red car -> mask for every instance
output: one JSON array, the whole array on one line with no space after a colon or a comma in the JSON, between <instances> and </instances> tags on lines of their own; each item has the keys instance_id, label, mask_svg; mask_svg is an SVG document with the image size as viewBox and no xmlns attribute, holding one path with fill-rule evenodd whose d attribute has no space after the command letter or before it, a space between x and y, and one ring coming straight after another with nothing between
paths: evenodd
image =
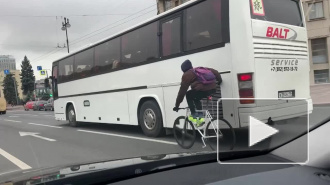
<instances>
[{"instance_id":1,"label":"red car","mask_svg":"<svg viewBox=\"0 0 330 185\"><path fill-rule=\"evenodd\" d=\"M25 109L25 111L27 111L34 108L33 107L33 106L35 102L34 101L30 101L26 103L24 107Z\"/></svg>"}]
</instances>

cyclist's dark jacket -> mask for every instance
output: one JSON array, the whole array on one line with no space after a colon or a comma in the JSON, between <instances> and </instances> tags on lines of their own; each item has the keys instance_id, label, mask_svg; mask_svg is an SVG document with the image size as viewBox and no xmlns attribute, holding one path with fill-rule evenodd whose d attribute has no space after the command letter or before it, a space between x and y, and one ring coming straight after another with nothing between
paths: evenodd
<instances>
[{"instance_id":1,"label":"cyclist's dark jacket","mask_svg":"<svg viewBox=\"0 0 330 185\"><path fill-rule=\"evenodd\" d=\"M198 91L208 91L216 88L216 82L209 84L206 85L199 82L198 82L195 74L192 70L188 70L183 74L181 82L181 86L177 96L176 102L175 106L178 107L183 100L186 93L189 87L190 85L191 87L191 89ZM216 76L216 80L220 83L222 82L222 79L218 71L214 69L210 68L206 68L210 70L211 70L214 75Z\"/></svg>"}]
</instances>

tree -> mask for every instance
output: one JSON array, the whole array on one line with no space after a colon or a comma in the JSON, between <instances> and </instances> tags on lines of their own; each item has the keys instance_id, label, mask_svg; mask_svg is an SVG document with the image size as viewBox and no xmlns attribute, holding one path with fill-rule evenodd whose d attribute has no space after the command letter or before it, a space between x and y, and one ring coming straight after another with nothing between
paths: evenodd
<instances>
[{"instance_id":1,"label":"tree","mask_svg":"<svg viewBox=\"0 0 330 185\"><path fill-rule=\"evenodd\" d=\"M4 87L3 92L4 92L4 96L7 102L10 103L16 104L16 97L15 93L17 89L17 84L16 80L12 74L8 74L4 79L3 84L2 86ZM14 82L15 79L15 84ZM18 93L17 96L18 98ZM16 88L15 86L16 84Z\"/></svg>"},{"instance_id":2,"label":"tree","mask_svg":"<svg viewBox=\"0 0 330 185\"><path fill-rule=\"evenodd\" d=\"M34 72L30 63L30 62L26 56L25 55L23 62L22 60L21 69L21 75L20 73L21 79L20 77L22 85L21 89L23 90L23 94L25 95L32 94L32 93L34 90L35 79Z\"/></svg>"}]
</instances>

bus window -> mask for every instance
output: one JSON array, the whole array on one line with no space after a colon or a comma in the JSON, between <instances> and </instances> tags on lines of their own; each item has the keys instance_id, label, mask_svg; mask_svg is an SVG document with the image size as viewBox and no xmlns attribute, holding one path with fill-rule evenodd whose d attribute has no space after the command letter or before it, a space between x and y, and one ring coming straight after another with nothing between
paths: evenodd
<instances>
[{"instance_id":1,"label":"bus window","mask_svg":"<svg viewBox=\"0 0 330 185\"><path fill-rule=\"evenodd\" d=\"M221 15L221 0L209 0L201 3L195 6L188 8L185 12L186 27L185 28L185 49L189 51L190 50L196 49L212 45L217 44L222 42L221 29L221 22L222 24Z\"/></svg>"},{"instance_id":2,"label":"bus window","mask_svg":"<svg viewBox=\"0 0 330 185\"><path fill-rule=\"evenodd\" d=\"M52 87L53 91L53 95L54 99L57 99L58 97L58 88L57 84L58 80L57 82L58 78L58 64L55 64L57 65L53 67L52 74L52 78L53 76L52 81L52 85L53 83Z\"/></svg>"},{"instance_id":3,"label":"bus window","mask_svg":"<svg viewBox=\"0 0 330 185\"><path fill-rule=\"evenodd\" d=\"M91 71L93 66L94 66L94 48L92 48L87 50L86 50L76 54L74 60L75 60L74 65L74 77L75 79L79 79L87 77L91 75Z\"/></svg>"},{"instance_id":4,"label":"bus window","mask_svg":"<svg viewBox=\"0 0 330 185\"><path fill-rule=\"evenodd\" d=\"M59 78L58 76L59 83L67 82L68 81L73 80L73 56L66 58L59 62L59 69L60 67L59 74Z\"/></svg>"},{"instance_id":5,"label":"bus window","mask_svg":"<svg viewBox=\"0 0 330 185\"><path fill-rule=\"evenodd\" d=\"M158 46L157 26L157 22L155 22L138 29L126 34L122 37L122 58L121 56L122 61L120 61L119 67L125 68L128 67L135 65L139 63L151 60L159 57L158 50L159 44Z\"/></svg>"},{"instance_id":6,"label":"bus window","mask_svg":"<svg viewBox=\"0 0 330 185\"><path fill-rule=\"evenodd\" d=\"M97 74L101 74L107 72L108 72L115 68L113 65L113 63L116 59L118 61L120 58L120 39L118 38L112 40L101 44L95 47L95 66L93 72Z\"/></svg>"},{"instance_id":7,"label":"bus window","mask_svg":"<svg viewBox=\"0 0 330 185\"><path fill-rule=\"evenodd\" d=\"M162 55L165 56L166 56L179 53L181 52L181 17L177 17L169 21L162 23Z\"/></svg>"},{"instance_id":8,"label":"bus window","mask_svg":"<svg viewBox=\"0 0 330 185\"><path fill-rule=\"evenodd\" d=\"M250 5L251 9L251 16L254 20L255 19L280 23L298 26L303 26L303 22L300 10L300 6L298 5L301 3L297 0L263 0L263 7L258 4L258 2L254 2L255 3ZM262 15L255 13L253 13L253 8L257 6L261 7L259 8L264 8L264 14ZM253 1L249 0L251 4Z\"/></svg>"}]
</instances>

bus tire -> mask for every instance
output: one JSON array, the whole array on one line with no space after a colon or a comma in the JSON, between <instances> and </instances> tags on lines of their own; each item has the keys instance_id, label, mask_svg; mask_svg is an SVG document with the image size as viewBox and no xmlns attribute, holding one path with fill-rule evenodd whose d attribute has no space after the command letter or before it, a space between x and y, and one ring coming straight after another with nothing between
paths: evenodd
<instances>
[{"instance_id":1,"label":"bus tire","mask_svg":"<svg viewBox=\"0 0 330 185\"><path fill-rule=\"evenodd\" d=\"M77 127L78 126L78 122L76 120L76 115L75 110L73 106L74 105L70 105L68 108L67 112L69 123L69 125L73 127Z\"/></svg>"},{"instance_id":2,"label":"bus tire","mask_svg":"<svg viewBox=\"0 0 330 185\"><path fill-rule=\"evenodd\" d=\"M139 123L142 130L146 136L151 137L157 137L163 135L164 132L163 123L161 111L158 105L155 101L149 100L145 102L144 102L140 108L139 113Z\"/></svg>"}]
</instances>

